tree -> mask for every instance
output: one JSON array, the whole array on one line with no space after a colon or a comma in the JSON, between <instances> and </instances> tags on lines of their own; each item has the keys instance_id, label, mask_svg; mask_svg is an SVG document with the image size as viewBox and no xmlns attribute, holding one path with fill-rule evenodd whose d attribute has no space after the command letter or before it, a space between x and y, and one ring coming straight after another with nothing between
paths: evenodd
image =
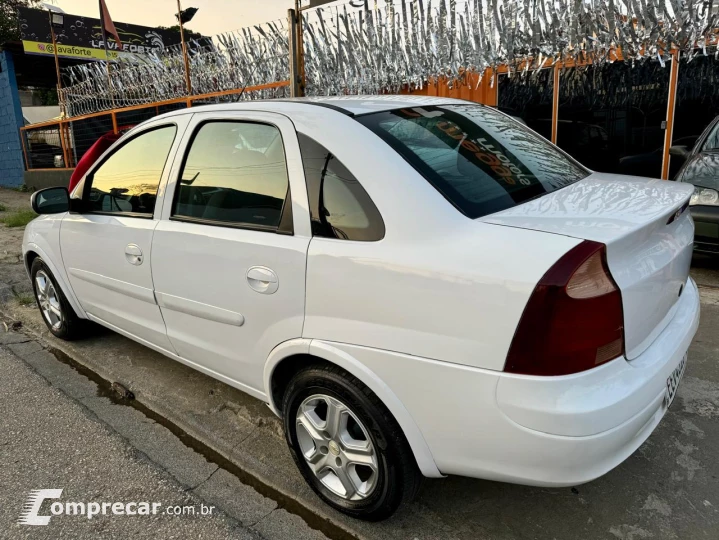
<instances>
[{"instance_id":1,"label":"tree","mask_svg":"<svg viewBox=\"0 0 719 540\"><path fill-rule=\"evenodd\" d=\"M56 88L33 88L33 94L39 98L43 106L58 106L58 96Z\"/></svg>"},{"instance_id":2,"label":"tree","mask_svg":"<svg viewBox=\"0 0 719 540\"><path fill-rule=\"evenodd\" d=\"M40 0L0 0L0 46L5 43L11 41L20 40L20 34L17 9L21 7L34 7L38 5Z\"/></svg>"},{"instance_id":3,"label":"tree","mask_svg":"<svg viewBox=\"0 0 719 540\"><path fill-rule=\"evenodd\" d=\"M189 29L185 25L184 30L185 39L188 41L193 40L193 39L198 40L204 37L202 34L194 32ZM180 28L179 23L178 25L174 25L170 27L158 26L157 29L161 30L165 30L174 31L180 34Z\"/></svg>"}]
</instances>

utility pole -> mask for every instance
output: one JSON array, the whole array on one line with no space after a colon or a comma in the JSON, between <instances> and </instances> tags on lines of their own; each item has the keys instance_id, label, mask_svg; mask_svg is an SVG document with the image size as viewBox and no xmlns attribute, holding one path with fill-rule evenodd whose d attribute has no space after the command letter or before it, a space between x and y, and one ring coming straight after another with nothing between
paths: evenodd
<instances>
[{"instance_id":1,"label":"utility pole","mask_svg":"<svg viewBox=\"0 0 719 540\"><path fill-rule=\"evenodd\" d=\"M296 25L296 13L294 9L288 9L288 24L289 66L290 97L297 97L301 96L300 89L299 62L297 46Z\"/></svg>"},{"instance_id":2,"label":"utility pole","mask_svg":"<svg viewBox=\"0 0 719 540\"><path fill-rule=\"evenodd\" d=\"M296 34L297 46L298 69L299 83L299 95L304 97L305 85L304 53L303 28L303 24L302 11L308 7L304 8L301 7L301 0L295 0L295 6L297 26Z\"/></svg>"},{"instance_id":3,"label":"utility pole","mask_svg":"<svg viewBox=\"0 0 719 540\"><path fill-rule=\"evenodd\" d=\"M61 116L65 116L66 113L62 96L62 86L60 66L57 48L56 35L54 29L55 25L62 26L64 25L64 15L52 11L48 11L53 48L57 80L57 89L58 99L61 110Z\"/></svg>"},{"instance_id":4,"label":"utility pole","mask_svg":"<svg viewBox=\"0 0 719 540\"><path fill-rule=\"evenodd\" d=\"M302 13L303 8L300 7L300 0L295 0L295 9L288 9L288 27L289 31L288 40L289 44L290 86L290 97L299 97L304 96L305 83L304 64L304 49L302 33Z\"/></svg>"},{"instance_id":5,"label":"utility pole","mask_svg":"<svg viewBox=\"0 0 719 540\"><path fill-rule=\"evenodd\" d=\"M192 94L191 78L190 73L190 67L188 55L187 48L184 35L184 30L182 16L182 11L181 4L180 0L177 0L178 14L177 16L178 18L180 28L181 40L184 62L185 70L185 78L187 91L188 95Z\"/></svg>"}]
</instances>

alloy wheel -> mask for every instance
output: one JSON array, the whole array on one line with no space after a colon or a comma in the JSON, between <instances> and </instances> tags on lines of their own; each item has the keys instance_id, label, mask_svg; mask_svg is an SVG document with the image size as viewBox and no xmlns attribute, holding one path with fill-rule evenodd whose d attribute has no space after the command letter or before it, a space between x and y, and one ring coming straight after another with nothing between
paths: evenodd
<instances>
[{"instance_id":1,"label":"alloy wheel","mask_svg":"<svg viewBox=\"0 0 719 540\"><path fill-rule=\"evenodd\" d=\"M53 283L48 276L43 270L39 270L36 274L35 279L35 290L38 302L44 317L53 330L58 330L62 325L64 319L58 294Z\"/></svg>"},{"instance_id":2,"label":"alloy wheel","mask_svg":"<svg viewBox=\"0 0 719 540\"><path fill-rule=\"evenodd\" d=\"M315 394L305 399L298 408L296 418L297 438L302 453L311 470L324 486L336 495L346 500L361 500L369 496L376 488L379 471L376 452L366 429L355 414L343 403L337 399L323 394Z\"/></svg>"}]
</instances>

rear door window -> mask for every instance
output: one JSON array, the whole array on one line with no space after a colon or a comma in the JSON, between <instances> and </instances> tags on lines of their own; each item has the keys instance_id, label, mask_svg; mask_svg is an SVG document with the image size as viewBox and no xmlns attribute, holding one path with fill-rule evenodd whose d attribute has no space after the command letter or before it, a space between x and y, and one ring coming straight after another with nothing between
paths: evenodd
<instances>
[{"instance_id":1,"label":"rear door window","mask_svg":"<svg viewBox=\"0 0 719 540\"><path fill-rule=\"evenodd\" d=\"M475 104L430 107L407 108L364 115L356 118L385 141L401 155L459 210L470 218L476 218L514 206L571 184L589 175L588 170L522 124L491 108Z\"/></svg>"},{"instance_id":2,"label":"rear door window","mask_svg":"<svg viewBox=\"0 0 719 540\"><path fill-rule=\"evenodd\" d=\"M193 137L186 157L173 207L172 218L264 230L277 230L281 224L285 202L289 200L289 186L284 148L278 127L266 124L237 121L213 121L202 124Z\"/></svg>"}]
</instances>

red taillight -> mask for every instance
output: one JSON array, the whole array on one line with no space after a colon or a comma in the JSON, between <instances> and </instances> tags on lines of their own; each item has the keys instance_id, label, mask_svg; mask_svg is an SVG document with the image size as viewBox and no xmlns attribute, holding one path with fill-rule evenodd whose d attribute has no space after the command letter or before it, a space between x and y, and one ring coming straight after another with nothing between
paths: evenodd
<instances>
[{"instance_id":1,"label":"red taillight","mask_svg":"<svg viewBox=\"0 0 719 540\"><path fill-rule=\"evenodd\" d=\"M623 312L621 294L608 269L605 244L589 241L584 241L564 255L540 280L536 286L525 308L511 345L505 367L506 372L548 376L565 375L590 369L622 355L624 350Z\"/></svg>"}]
</instances>

